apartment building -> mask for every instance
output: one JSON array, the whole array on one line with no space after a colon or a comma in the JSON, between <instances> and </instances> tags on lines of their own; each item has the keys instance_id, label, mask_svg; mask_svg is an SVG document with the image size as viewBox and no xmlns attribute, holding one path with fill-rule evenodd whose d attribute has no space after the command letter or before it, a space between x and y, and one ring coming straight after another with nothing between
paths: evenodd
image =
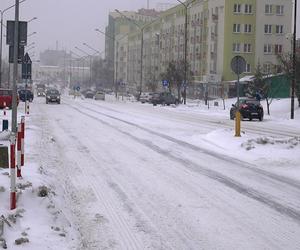
<instances>
[{"instance_id":1,"label":"apartment building","mask_svg":"<svg viewBox=\"0 0 300 250\"><path fill-rule=\"evenodd\" d=\"M198 0L185 2L189 5L188 12L187 41L187 60L193 74L188 90L190 95L202 95L208 91L211 96L219 96L220 92L228 94L230 88L234 86L233 81L238 77L231 71L231 61L234 56L239 55L245 58L246 62L245 72L241 77L254 74L256 66L260 64L265 72L275 73L281 71L277 59L277 54L291 51L291 42L288 38L291 33L292 15L292 0ZM137 90L141 85L144 91L155 82L161 87L160 74L166 70L169 61L183 61L185 53L184 47L185 39L185 7L180 4L162 12L159 16L144 24L142 28L129 33L128 38L122 41L122 46L114 53L124 55L121 50L126 48L127 59L119 60L127 72L123 76L130 87ZM143 53L140 52L143 45Z\"/></svg>"},{"instance_id":2,"label":"apartment building","mask_svg":"<svg viewBox=\"0 0 300 250\"><path fill-rule=\"evenodd\" d=\"M141 9L137 12L131 11L110 12L108 19L108 25L105 30L105 59L109 66L114 69L114 73L110 77L110 81L112 84L124 82L127 78L127 62L128 58L127 54L128 44L128 35L137 31L146 23L151 21L158 15L157 11L150 9Z\"/></svg>"}]
</instances>

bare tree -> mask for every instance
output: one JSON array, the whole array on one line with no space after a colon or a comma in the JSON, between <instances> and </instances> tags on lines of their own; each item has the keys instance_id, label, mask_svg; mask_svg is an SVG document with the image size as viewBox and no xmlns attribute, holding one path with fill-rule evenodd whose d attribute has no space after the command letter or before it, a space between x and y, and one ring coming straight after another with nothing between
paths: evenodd
<instances>
[{"instance_id":1,"label":"bare tree","mask_svg":"<svg viewBox=\"0 0 300 250\"><path fill-rule=\"evenodd\" d=\"M289 53L285 54L281 54L277 57L282 67L283 72L284 72L290 81L293 81L294 74L293 59L293 55L292 53ZM298 101L298 105L300 108L300 54L299 49L296 54L296 66L295 70L296 78L295 91Z\"/></svg>"},{"instance_id":2,"label":"bare tree","mask_svg":"<svg viewBox=\"0 0 300 250\"><path fill-rule=\"evenodd\" d=\"M175 62L169 62L168 68L167 69L165 73L164 71L161 75L162 80L167 80L169 83L169 91L172 92L172 89L176 89L177 90L177 94L179 101L181 98L181 90L182 84L184 80L185 74L185 63L182 59L181 61ZM186 80L190 81L191 79L192 73L190 70L190 66L189 64L187 65L188 75L187 73L188 79Z\"/></svg>"},{"instance_id":3,"label":"bare tree","mask_svg":"<svg viewBox=\"0 0 300 250\"><path fill-rule=\"evenodd\" d=\"M154 92L156 92L158 88L158 80L155 75L154 73L149 70L147 76L148 74L148 78L146 82L146 85L149 91Z\"/></svg>"},{"instance_id":4,"label":"bare tree","mask_svg":"<svg viewBox=\"0 0 300 250\"><path fill-rule=\"evenodd\" d=\"M263 97L266 101L267 105L267 112L269 116L270 114L270 106L273 100L273 96L274 92L271 85L270 73L264 73L261 66L259 62L256 68L253 81L249 83L248 91L248 95L249 94L259 100Z\"/></svg>"}]
</instances>

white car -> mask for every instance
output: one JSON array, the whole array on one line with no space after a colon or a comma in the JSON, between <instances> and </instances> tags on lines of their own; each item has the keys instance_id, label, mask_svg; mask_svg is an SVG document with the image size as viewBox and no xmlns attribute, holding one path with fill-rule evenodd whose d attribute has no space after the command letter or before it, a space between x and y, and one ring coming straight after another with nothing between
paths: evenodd
<instances>
[{"instance_id":1,"label":"white car","mask_svg":"<svg viewBox=\"0 0 300 250\"><path fill-rule=\"evenodd\" d=\"M151 93L143 92L145 93L141 93L140 98L140 102L143 103L150 102L150 98L152 97L152 93Z\"/></svg>"},{"instance_id":2,"label":"white car","mask_svg":"<svg viewBox=\"0 0 300 250\"><path fill-rule=\"evenodd\" d=\"M104 102L105 98L105 93L100 91L96 92L96 93L94 97L95 100L103 100Z\"/></svg>"}]
</instances>

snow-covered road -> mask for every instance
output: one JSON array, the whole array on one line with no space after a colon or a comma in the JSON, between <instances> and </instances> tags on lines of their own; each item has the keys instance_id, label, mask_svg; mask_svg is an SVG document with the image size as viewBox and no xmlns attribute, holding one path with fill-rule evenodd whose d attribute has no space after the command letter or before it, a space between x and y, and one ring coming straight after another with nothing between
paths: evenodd
<instances>
[{"instance_id":1,"label":"snow-covered road","mask_svg":"<svg viewBox=\"0 0 300 250\"><path fill-rule=\"evenodd\" d=\"M32 112L29 125L40 136L37 142L37 151L30 156L43 167L45 176L54 176L57 193L62 189L64 197L60 200L68 218L79 231L81 236L79 249L300 249L300 182L299 171L296 176L284 172L277 166L273 170L272 166L285 161L285 157L269 155L266 150L264 157L253 157L248 150L235 152L230 142L226 142L226 136L233 133L233 122L223 115L209 116L172 107L156 107L136 103L100 102L64 97L62 105L46 105L43 99L36 99L31 108ZM279 123L273 123L268 120L262 123L256 122L243 123L245 131L253 136L266 135L275 135L279 137L299 136L300 130L294 126L283 126ZM292 150L290 161L285 163L287 168L295 168L299 163L299 146ZM217 135L221 143L208 139L220 130ZM222 146L221 142L228 143L228 148Z\"/></svg>"}]
</instances>

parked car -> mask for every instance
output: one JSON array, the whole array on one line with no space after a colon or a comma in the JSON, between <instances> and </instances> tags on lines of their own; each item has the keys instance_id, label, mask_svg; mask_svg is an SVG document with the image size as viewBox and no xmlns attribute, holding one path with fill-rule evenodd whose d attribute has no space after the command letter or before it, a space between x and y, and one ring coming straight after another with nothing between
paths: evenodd
<instances>
[{"instance_id":1,"label":"parked car","mask_svg":"<svg viewBox=\"0 0 300 250\"><path fill-rule=\"evenodd\" d=\"M97 91L94 97L95 100L103 100L104 102L105 98L105 93L101 91Z\"/></svg>"},{"instance_id":2,"label":"parked car","mask_svg":"<svg viewBox=\"0 0 300 250\"><path fill-rule=\"evenodd\" d=\"M45 89L41 88L37 88L37 97L44 97L45 95Z\"/></svg>"},{"instance_id":3,"label":"parked car","mask_svg":"<svg viewBox=\"0 0 300 250\"><path fill-rule=\"evenodd\" d=\"M93 93L95 92L88 90L90 91L85 92L84 96L85 98L89 98L93 99L95 94Z\"/></svg>"},{"instance_id":4,"label":"parked car","mask_svg":"<svg viewBox=\"0 0 300 250\"><path fill-rule=\"evenodd\" d=\"M239 109L241 114L241 119L246 118L250 120L250 121L254 118L258 119L261 121L263 120L264 112L263 108L259 101L254 99L250 99L246 98L248 99L240 99ZM230 110L230 118L232 121L235 117L235 113L237 112L238 108L238 102L234 103L236 104L233 104Z\"/></svg>"},{"instance_id":5,"label":"parked car","mask_svg":"<svg viewBox=\"0 0 300 250\"><path fill-rule=\"evenodd\" d=\"M145 92L141 93L141 94L139 99L141 103L151 102L150 101L150 100L152 97L153 93L150 93Z\"/></svg>"},{"instance_id":6,"label":"parked car","mask_svg":"<svg viewBox=\"0 0 300 250\"><path fill-rule=\"evenodd\" d=\"M60 93L57 89L50 89L46 91L46 104L48 104L50 102L57 102L55 103L60 104L61 100Z\"/></svg>"},{"instance_id":7,"label":"parked car","mask_svg":"<svg viewBox=\"0 0 300 250\"><path fill-rule=\"evenodd\" d=\"M0 109L7 108L5 107L11 108L12 106L12 90L10 89L6 89L0 88Z\"/></svg>"},{"instance_id":8,"label":"parked car","mask_svg":"<svg viewBox=\"0 0 300 250\"><path fill-rule=\"evenodd\" d=\"M162 92L160 93L154 93L150 99L150 102L154 105L160 104L164 105L177 104L175 105L179 104L179 100L175 96L168 92Z\"/></svg>"},{"instance_id":9,"label":"parked car","mask_svg":"<svg viewBox=\"0 0 300 250\"><path fill-rule=\"evenodd\" d=\"M34 95L32 91L28 89L21 89L18 91L19 99L23 102L28 101L32 102L34 98Z\"/></svg>"}]
</instances>

